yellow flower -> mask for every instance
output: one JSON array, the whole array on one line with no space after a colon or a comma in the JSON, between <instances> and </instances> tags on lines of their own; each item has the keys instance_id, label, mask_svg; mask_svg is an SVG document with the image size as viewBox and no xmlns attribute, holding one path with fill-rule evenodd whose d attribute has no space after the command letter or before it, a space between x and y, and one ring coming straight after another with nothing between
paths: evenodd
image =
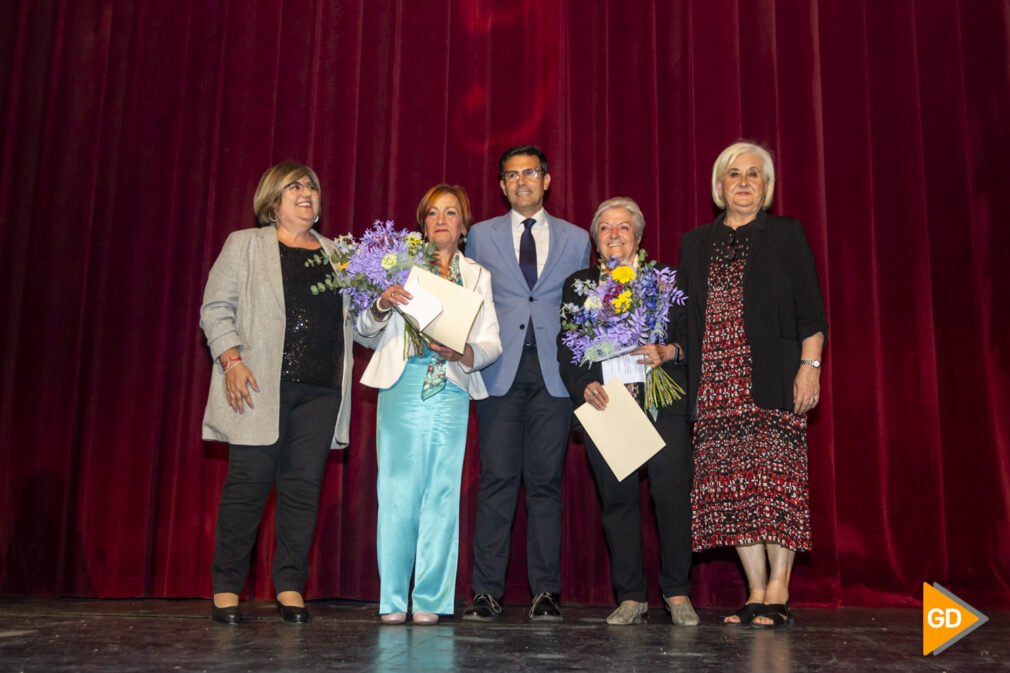
<instances>
[{"instance_id":1,"label":"yellow flower","mask_svg":"<svg viewBox=\"0 0 1010 673\"><path fill-rule=\"evenodd\" d=\"M612 300L611 303L614 308L616 313L622 313L630 308L631 304L631 293L629 290L625 290Z\"/></svg>"},{"instance_id":2,"label":"yellow flower","mask_svg":"<svg viewBox=\"0 0 1010 673\"><path fill-rule=\"evenodd\" d=\"M396 265L398 260L396 254L392 253L388 253L382 258L381 263L382 268L387 271L391 269Z\"/></svg>"},{"instance_id":3,"label":"yellow flower","mask_svg":"<svg viewBox=\"0 0 1010 673\"><path fill-rule=\"evenodd\" d=\"M344 271L348 265L349 264L349 260L343 262L339 264L339 269L340 271Z\"/></svg>"},{"instance_id":4,"label":"yellow flower","mask_svg":"<svg viewBox=\"0 0 1010 673\"><path fill-rule=\"evenodd\" d=\"M416 232L410 232L405 238L408 248L408 253L412 255L416 254L417 252L423 244L423 240L420 234Z\"/></svg>"},{"instance_id":5,"label":"yellow flower","mask_svg":"<svg viewBox=\"0 0 1010 673\"><path fill-rule=\"evenodd\" d=\"M612 272L612 278L619 283L624 284L635 279L636 275L634 268L626 265L622 265L615 268Z\"/></svg>"}]
</instances>

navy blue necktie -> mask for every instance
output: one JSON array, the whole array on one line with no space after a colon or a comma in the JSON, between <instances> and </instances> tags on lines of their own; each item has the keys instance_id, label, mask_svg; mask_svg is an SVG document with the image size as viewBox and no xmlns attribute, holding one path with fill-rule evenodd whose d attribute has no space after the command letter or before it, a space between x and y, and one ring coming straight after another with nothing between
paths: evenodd
<instances>
[{"instance_id":1,"label":"navy blue necktie","mask_svg":"<svg viewBox=\"0 0 1010 673\"><path fill-rule=\"evenodd\" d=\"M520 239L519 262L522 272L531 291L537 280L537 262L536 245L531 230L536 221L532 218L523 220L524 229ZM531 317L526 329L525 345L530 346L535 345L536 341Z\"/></svg>"},{"instance_id":2,"label":"navy blue necktie","mask_svg":"<svg viewBox=\"0 0 1010 673\"><path fill-rule=\"evenodd\" d=\"M519 262L521 269L530 289L532 289L537 280L537 262L536 245L531 230L532 227L535 223L535 219L529 218L523 221L524 230L520 240Z\"/></svg>"}]
</instances>

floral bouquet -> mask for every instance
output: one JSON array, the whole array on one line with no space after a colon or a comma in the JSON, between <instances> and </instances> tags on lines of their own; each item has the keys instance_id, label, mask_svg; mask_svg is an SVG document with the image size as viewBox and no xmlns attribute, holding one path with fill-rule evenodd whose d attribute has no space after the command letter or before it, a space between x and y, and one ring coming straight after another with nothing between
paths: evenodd
<instances>
[{"instance_id":1,"label":"floral bouquet","mask_svg":"<svg viewBox=\"0 0 1010 673\"><path fill-rule=\"evenodd\" d=\"M604 360L642 345L666 342L669 310L673 304L684 305L687 296L676 286L676 270L667 268L657 269L655 261L645 262L646 252L641 249L638 254L638 269L621 263L614 257L601 266L600 279L596 281L575 281L575 293L584 298L582 305L567 303L561 307L562 343L573 352L572 362L578 366ZM645 406L655 418L659 408L682 398L685 392L661 366L648 370L645 387Z\"/></svg>"},{"instance_id":2,"label":"floral bouquet","mask_svg":"<svg viewBox=\"0 0 1010 673\"><path fill-rule=\"evenodd\" d=\"M371 307L385 289L394 284L404 285L412 267L430 268L433 251L431 244L424 242L420 234L403 229L396 230L393 221L377 221L356 241L350 233L336 238L334 252L328 257L324 254L318 254L306 262L310 267L330 263L336 268L325 280L310 287L313 294L329 291L337 291L350 298L350 316L354 318ZM411 352L422 353L425 346L425 338L409 321L405 321L405 356Z\"/></svg>"}]
</instances>

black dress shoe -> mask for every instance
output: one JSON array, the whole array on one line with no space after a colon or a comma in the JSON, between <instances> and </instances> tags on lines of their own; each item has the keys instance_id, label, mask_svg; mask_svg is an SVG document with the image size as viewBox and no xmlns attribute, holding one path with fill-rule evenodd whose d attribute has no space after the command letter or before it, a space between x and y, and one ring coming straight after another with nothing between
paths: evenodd
<instances>
[{"instance_id":1,"label":"black dress shoe","mask_svg":"<svg viewBox=\"0 0 1010 673\"><path fill-rule=\"evenodd\" d=\"M218 607L212 605L212 618L215 622L227 624L238 624L242 622L242 617L238 606Z\"/></svg>"},{"instance_id":2,"label":"black dress shoe","mask_svg":"<svg viewBox=\"0 0 1010 673\"><path fill-rule=\"evenodd\" d=\"M475 594L472 604L463 611L463 620L468 621L476 621L487 622L495 620L501 612L501 607L495 599L488 594Z\"/></svg>"},{"instance_id":3,"label":"black dress shoe","mask_svg":"<svg viewBox=\"0 0 1010 673\"><path fill-rule=\"evenodd\" d=\"M309 613L306 607L287 605L277 602L277 606L281 617L285 622L294 623L306 623L310 621Z\"/></svg>"},{"instance_id":4,"label":"black dress shoe","mask_svg":"<svg viewBox=\"0 0 1010 673\"><path fill-rule=\"evenodd\" d=\"M536 621L543 621L560 622L563 618L555 595L549 592L542 592L536 596L529 612L530 619Z\"/></svg>"}]
</instances>

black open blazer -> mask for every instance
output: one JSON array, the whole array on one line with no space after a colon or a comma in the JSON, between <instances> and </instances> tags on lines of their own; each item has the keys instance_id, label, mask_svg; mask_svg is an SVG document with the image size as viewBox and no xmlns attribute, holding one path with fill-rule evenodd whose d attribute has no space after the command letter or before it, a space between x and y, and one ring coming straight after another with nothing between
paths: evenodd
<instances>
[{"instance_id":1,"label":"black open blazer","mask_svg":"<svg viewBox=\"0 0 1010 673\"><path fill-rule=\"evenodd\" d=\"M802 340L819 332L827 336L828 326L812 253L799 220L767 214L762 210L752 225L751 244L743 278L744 296L744 327L753 358L752 396L757 406L769 409L793 410L793 384L799 365ZM708 273L714 238L725 217L724 211L715 221L688 231L681 240L678 282L687 296L686 334L676 334L687 346L689 397L693 416L697 408L697 396L701 373L701 348L705 324Z\"/></svg>"},{"instance_id":2,"label":"black open blazer","mask_svg":"<svg viewBox=\"0 0 1010 673\"><path fill-rule=\"evenodd\" d=\"M574 403L578 406L585 402L584 395L585 387L592 381L603 383L602 368L600 363L579 366L572 363L572 351L563 345L561 338L564 333L563 329L558 338L558 356L560 375ZM569 303L580 305L586 300L574 292L575 280L594 281L599 280L600 268L595 266L575 272L567 278L563 287L562 305ZM669 312L667 330L667 343L685 343L672 337L685 330L684 324L686 320L685 307L673 304ZM676 383L686 390L686 373L683 365L669 361L661 365ZM683 398L659 410L659 414L687 415L687 400ZM663 265L657 264L657 268L664 268Z\"/></svg>"}]
</instances>

